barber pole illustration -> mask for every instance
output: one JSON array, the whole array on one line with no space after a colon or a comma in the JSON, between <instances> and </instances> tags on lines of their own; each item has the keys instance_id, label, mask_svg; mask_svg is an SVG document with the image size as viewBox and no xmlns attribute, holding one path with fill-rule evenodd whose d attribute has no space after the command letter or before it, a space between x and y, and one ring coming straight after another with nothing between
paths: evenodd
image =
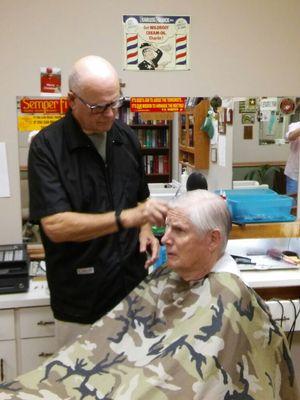
<instances>
[{"instance_id":1,"label":"barber pole illustration","mask_svg":"<svg viewBox=\"0 0 300 400\"><path fill-rule=\"evenodd\" d=\"M126 42L127 58L127 64L132 65L136 65L138 62L138 35L136 34L127 34Z\"/></svg>"},{"instance_id":2,"label":"barber pole illustration","mask_svg":"<svg viewBox=\"0 0 300 400\"><path fill-rule=\"evenodd\" d=\"M167 71L180 70L182 71L190 69L190 22L191 18L188 16L140 15L123 15L123 24L124 30L123 41L124 45L123 60L125 70L140 71Z\"/></svg>"},{"instance_id":3,"label":"barber pole illustration","mask_svg":"<svg viewBox=\"0 0 300 400\"><path fill-rule=\"evenodd\" d=\"M187 36L185 35L176 35L176 65L185 65L187 62Z\"/></svg>"}]
</instances>

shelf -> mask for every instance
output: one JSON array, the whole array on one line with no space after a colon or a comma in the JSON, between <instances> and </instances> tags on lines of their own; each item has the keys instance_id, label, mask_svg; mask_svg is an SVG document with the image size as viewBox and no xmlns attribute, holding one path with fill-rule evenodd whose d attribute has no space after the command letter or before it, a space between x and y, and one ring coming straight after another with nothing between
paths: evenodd
<instances>
[{"instance_id":1,"label":"shelf","mask_svg":"<svg viewBox=\"0 0 300 400\"><path fill-rule=\"evenodd\" d=\"M143 147L141 148L142 154L169 154L169 148L149 148Z\"/></svg>"},{"instance_id":2,"label":"shelf","mask_svg":"<svg viewBox=\"0 0 300 400\"><path fill-rule=\"evenodd\" d=\"M284 237L288 238L295 237L300 237L300 220L292 222L268 223L252 224L248 224L241 226L233 225L232 230L230 235L230 239L238 239L261 238L275 238Z\"/></svg>"},{"instance_id":3,"label":"shelf","mask_svg":"<svg viewBox=\"0 0 300 400\"><path fill-rule=\"evenodd\" d=\"M188 162L180 161L179 162L180 164L186 167L188 167L192 169L195 169L195 165Z\"/></svg>"},{"instance_id":4,"label":"shelf","mask_svg":"<svg viewBox=\"0 0 300 400\"><path fill-rule=\"evenodd\" d=\"M194 147L188 146L187 146L180 144L179 147L179 149L185 152L187 152L193 154L195 153Z\"/></svg>"},{"instance_id":5,"label":"shelf","mask_svg":"<svg viewBox=\"0 0 300 400\"><path fill-rule=\"evenodd\" d=\"M146 177L147 183L172 182L172 132L174 113L167 112L169 113L160 112L156 113L152 112L132 112L129 107L130 103L130 99L128 99L124 106L119 109L119 119L128 124L135 133L140 143Z\"/></svg>"},{"instance_id":6,"label":"shelf","mask_svg":"<svg viewBox=\"0 0 300 400\"><path fill-rule=\"evenodd\" d=\"M141 129L145 128L146 129L164 129L169 128L169 125L167 124L130 124L129 126L134 129L136 128Z\"/></svg>"},{"instance_id":7,"label":"shelf","mask_svg":"<svg viewBox=\"0 0 300 400\"><path fill-rule=\"evenodd\" d=\"M168 174L147 174L147 182L150 183L169 183L170 181L170 175Z\"/></svg>"},{"instance_id":8,"label":"shelf","mask_svg":"<svg viewBox=\"0 0 300 400\"><path fill-rule=\"evenodd\" d=\"M210 141L207 134L200 129L207 115L209 107L209 100L204 99L192 109L179 114L179 161L190 166L194 169L209 169L209 151Z\"/></svg>"}]
</instances>

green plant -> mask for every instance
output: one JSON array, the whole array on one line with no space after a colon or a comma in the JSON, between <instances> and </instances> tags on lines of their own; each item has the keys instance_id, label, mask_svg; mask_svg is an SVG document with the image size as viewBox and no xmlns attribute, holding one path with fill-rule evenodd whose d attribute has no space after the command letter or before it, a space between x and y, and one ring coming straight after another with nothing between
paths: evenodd
<instances>
[{"instance_id":1,"label":"green plant","mask_svg":"<svg viewBox=\"0 0 300 400\"><path fill-rule=\"evenodd\" d=\"M279 168L281 167L271 166L267 164L266 164L253 169L246 174L244 178L246 180L255 180L259 182L261 184L270 184L271 181L272 183L274 179L274 175L277 171L279 173L281 169Z\"/></svg>"}]
</instances>

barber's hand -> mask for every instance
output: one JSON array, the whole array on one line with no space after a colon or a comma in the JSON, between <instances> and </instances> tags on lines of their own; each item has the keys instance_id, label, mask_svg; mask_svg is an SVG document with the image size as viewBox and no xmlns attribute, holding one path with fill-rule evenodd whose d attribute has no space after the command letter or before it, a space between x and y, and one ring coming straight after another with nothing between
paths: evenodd
<instances>
[{"instance_id":1,"label":"barber's hand","mask_svg":"<svg viewBox=\"0 0 300 400\"><path fill-rule=\"evenodd\" d=\"M128 209L123 210L120 216L122 223L125 228L140 227L148 223L151 225L164 226L166 217L168 210L168 206L166 202L159 201L152 199L148 199L147 201L138 204L138 206Z\"/></svg>"},{"instance_id":2,"label":"barber's hand","mask_svg":"<svg viewBox=\"0 0 300 400\"><path fill-rule=\"evenodd\" d=\"M155 199L150 199L145 203L142 211L144 219L150 223L151 224L158 226L164 226L168 210L168 206L166 202L154 200Z\"/></svg>"},{"instance_id":3,"label":"barber's hand","mask_svg":"<svg viewBox=\"0 0 300 400\"><path fill-rule=\"evenodd\" d=\"M148 225L144 225L141 229L139 238L140 242L140 252L147 252L148 256L148 257L145 263L145 268L147 268L151 265L155 263L155 262L158 258L159 252L160 247L158 239L153 235L151 228L151 226L147 224Z\"/></svg>"}]
</instances>

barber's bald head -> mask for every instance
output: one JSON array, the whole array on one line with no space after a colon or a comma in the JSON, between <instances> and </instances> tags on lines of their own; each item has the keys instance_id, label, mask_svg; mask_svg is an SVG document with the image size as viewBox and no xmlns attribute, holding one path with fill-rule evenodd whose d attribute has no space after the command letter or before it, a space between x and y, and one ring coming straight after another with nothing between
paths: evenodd
<instances>
[{"instance_id":1,"label":"barber's bald head","mask_svg":"<svg viewBox=\"0 0 300 400\"><path fill-rule=\"evenodd\" d=\"M89 55L76 61L71 71L69 78L69 102L73 116L86 134L101 133L107 132L111 129L118 110L113 105L119 100L120 94L120 88L118 76L116 70L108 61L101 57L93 55Z\"/></svg>"},{"instance_id":2,"label":"barber's bald head","mask_svg":"<svg viewBox=\"0 0 300 400\"><path fill-rule=\"evenodd\" d=\"M103 86L110 84L119 85L118 75L115 69L108 61L101 57L93 55L89 55L79 59L73 66L69 78L69 89L72 91L76 92L76 93L89 86L95 82L102 83Z\"/></svg>"}]
</instances>

